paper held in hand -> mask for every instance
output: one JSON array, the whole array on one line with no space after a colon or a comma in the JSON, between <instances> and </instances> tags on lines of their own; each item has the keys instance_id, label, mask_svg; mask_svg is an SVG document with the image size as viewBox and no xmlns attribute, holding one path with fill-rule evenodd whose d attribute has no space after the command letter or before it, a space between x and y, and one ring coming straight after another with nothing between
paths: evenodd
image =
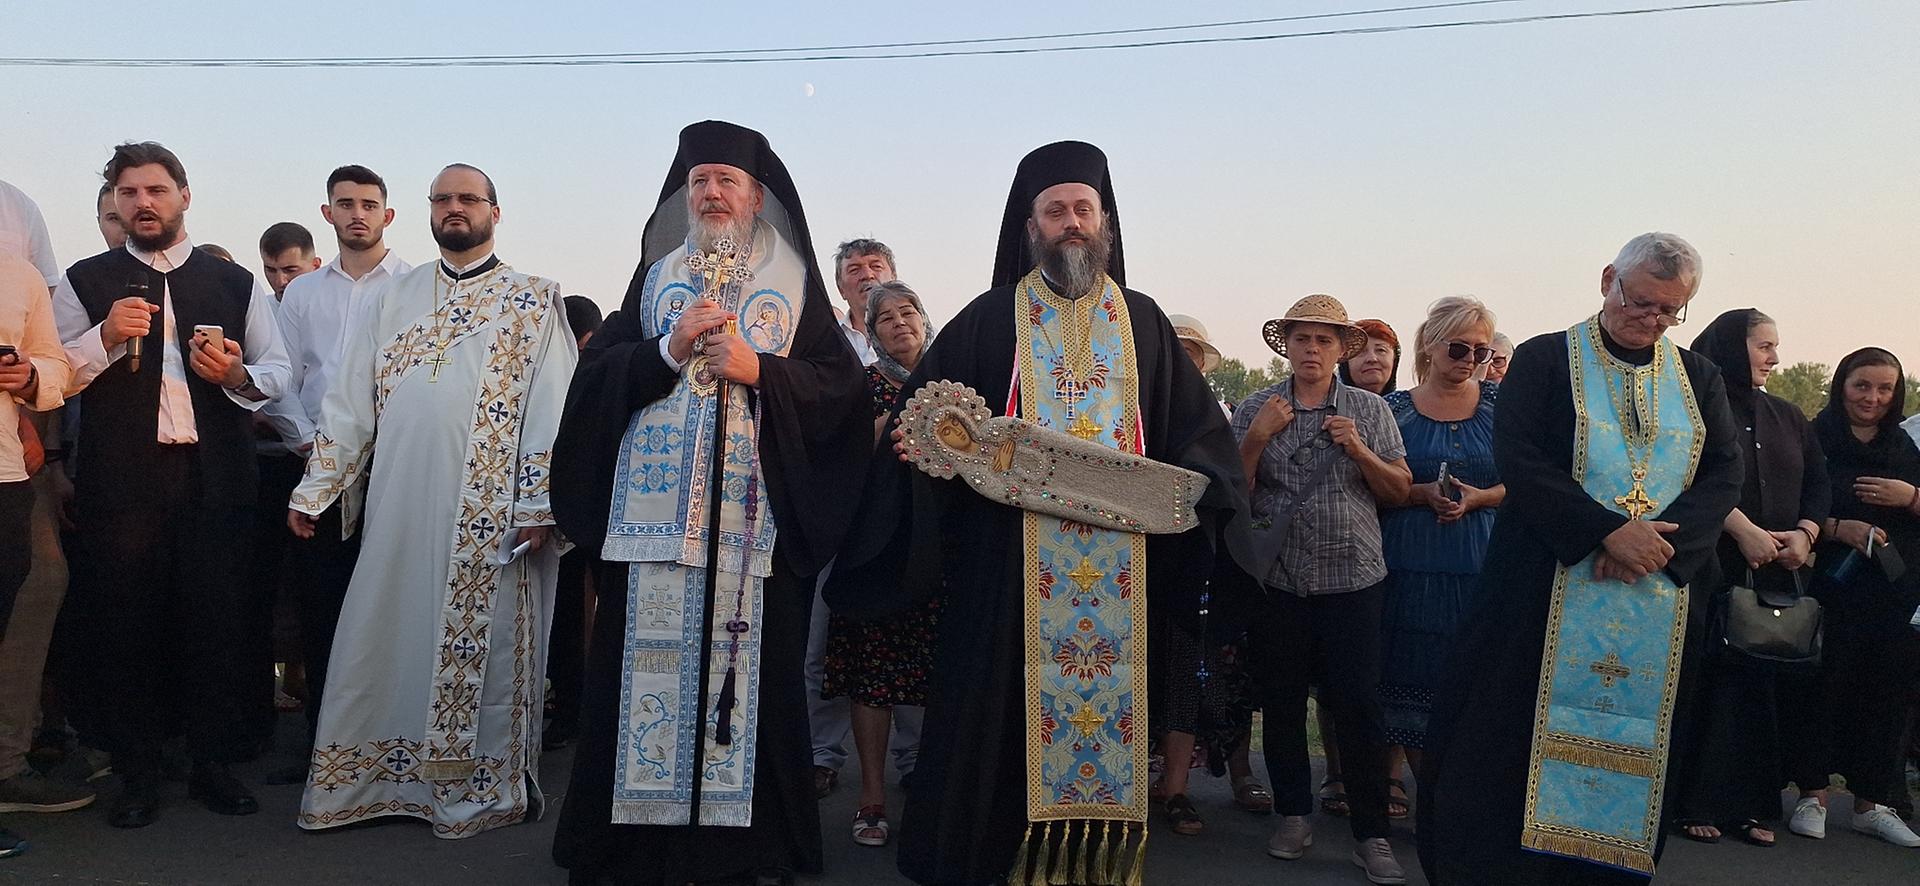
<instances>
[{"instance_id":1,"label":"paper held in hand","mask_svg":"<svg viewBox=\"0 0 1920 886\"><path fill-rule=\"evenodd\" d=\"M926 474L941 478L961 477L977 493L1010 506L1111 530L1151 534L1177 534L1198 525L1195 507L1210 481L1203 475L1010 416L992 417L982 397L964 384L938 380L925 385L908 400L899 419L907 459Z\"/></svg>"}]
</instances>

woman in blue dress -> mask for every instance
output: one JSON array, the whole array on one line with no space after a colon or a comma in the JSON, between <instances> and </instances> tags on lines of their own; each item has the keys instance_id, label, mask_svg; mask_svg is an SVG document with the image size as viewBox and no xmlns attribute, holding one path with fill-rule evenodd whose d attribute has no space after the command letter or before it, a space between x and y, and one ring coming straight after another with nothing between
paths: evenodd
<instances>
[{"instance_id":1,"label":"woman in blue dress","mask_svg":"<svg viewBox=\"0 0 1920 886\"><path fill-rule=\"evenodd\" d=\"M1448 297L1435 302L1416 334L1414 353L1415 388L1386 395L1406 445L1414 480L1408 501L1382 511L1384 553L1389 573L1383 616L1383 662L1380 692L1389 743L1419 771L1433 695L1459 628L1477 594L1479 574L1498 506L1505 495L1493 458L1493 436L1496 383L1475 380L1476 371L1494 357L1495 315L1472 297ZM1405 794L1396 789L1395 800L1404 804Z\"/></svg>"}]
</instances>

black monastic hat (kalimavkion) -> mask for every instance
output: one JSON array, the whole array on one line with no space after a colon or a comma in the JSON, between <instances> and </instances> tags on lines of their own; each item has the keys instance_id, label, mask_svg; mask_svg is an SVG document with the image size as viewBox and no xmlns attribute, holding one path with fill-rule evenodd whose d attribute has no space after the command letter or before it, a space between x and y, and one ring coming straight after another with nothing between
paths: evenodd
<instances>
[{"instance_id":1,"label":"black monastic hat (kalimavkion)","mask_svg":"<svg viewBox=\"0 0 1920 886\"><path fill-rule=\"evenodd\" d=\"M1048 188L1065 183L1087 184L1098 192L1112 232L1112 246L1107 274L1119 285L1125 286L1124 263L1119 215L1109 174L1107 156L1098 148L1085 142L1063 141L1043 146L1029 153L1019 164L1008 198L998 241L992 285L997 287L1016 283L1033 269L1037 260L1030 250L1026 225L1032 213L1032 202Z\"/></svg>"},{"instance_id":2,"label":"black monastic hat (kalimavkion)","mask_svg":"<svg viewBox=\"0 0 1920 886\"><path fill-rule=\"evenodd\" d=\"M644 230L641 259L634 280L635 291L653 263L685 244L689 226L686 205L687 181L692 168L705 164L723 164L742 169L762 186L765 199L760 219L774 228L803 259L808 273L806 298L810 304L816 293L823 302L827 297L800 199L788 170L761 133L732 123L710 120L689 125L680 132L677 152L661 189L657 205Z\"/></svg>"}]
</instances>

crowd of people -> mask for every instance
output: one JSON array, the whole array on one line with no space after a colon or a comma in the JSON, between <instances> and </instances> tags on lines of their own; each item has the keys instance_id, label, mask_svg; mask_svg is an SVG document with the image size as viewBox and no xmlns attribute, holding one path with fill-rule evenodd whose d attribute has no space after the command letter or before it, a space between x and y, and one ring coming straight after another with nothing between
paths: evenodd
<instances>
[{"instance_id":1,"label":"crowd of people","mask_svg":"<svg viewBox=\"0 0 1920 886\"><path fill-rule=\"evenodd\" d=\"M502 196L484 170L454 162L427 184L425 214L439 253L415 267L384 244L399 202L373 169L344 164L316 185L337 255L324 262L307 227L279 221L258 239L260 274L186 232L191 193L183 160L153 141L115 146L94 205L105 250L62 268L32 199L0 181L0 810L69 813L105 794L108 825L141 829L160 817L173 781L213 813L251 815L260 805L232 766L264 758L261 782L305 786L297 825L313 830L406 815L453 839L542 816L541 752L575 747L553 855L576 884L781 883L822 868L820 801L857 753L858 812L826 837L897 848L901 871L917 883L1142 883L1148 830L1199 837L1209 816L1189 797L1196 772L1228 778L1235 808L1275 818L1266 853L1287 861L1310 853L1320 816L1345 817L1370 883L1406 883L1392 822L1412 818L1428 883L1629 882L1652 875L1667 836L1773 846L1790 784L1792 834L1825 838L1831 777L1843 777L1853 831L1909 848L1920 667L1920 417L1906 419L1906 370L1891 352L1867 346L1840 361L1826 407L1811 418L1764 388L1792 332L1752 307L1720 314L1683 349L1672 340L1704 278L1699 252L1671 233L1633 237L1603 269L1586 320L1514 343L1485 302L1461 295L1437 299L1407 336L1323 293L1303 297L1262 329L1289 374L1233 404L1205 381L1222 358L1202 321L1127 287L1119 214L1104 153L1079 141L1042 146L1018 164L988 291L938 323L880 239L845 240L822 275L795 180L760 133L712 120L682 131L620 310L611 314L495 253ZM299 742L276 744L277 715L299 713ZM1309 699L1327 764L1313 781ZM1258 714L1265 774L1250 765ZM0 858L26 844L0 828Z\"/></svg>"}]
</instances>

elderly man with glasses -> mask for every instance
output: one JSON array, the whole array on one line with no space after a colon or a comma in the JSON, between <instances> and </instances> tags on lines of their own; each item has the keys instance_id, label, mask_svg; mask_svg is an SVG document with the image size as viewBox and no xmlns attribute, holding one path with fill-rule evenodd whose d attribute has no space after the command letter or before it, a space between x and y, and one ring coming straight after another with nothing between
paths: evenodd
<instances>
[{"instance_id":1,"label":"elderly man with glasses","mask_svg":"<svg viewBox=\"0 0 1920 886\"><path fill-rule=\"evenodd\" d=\"M1739 500L1743 472L1735 427L1716 365L1667 341L1666 329L1683 322L1703 272L1698 251L1674 234L1650 233L1632 239L1600 274L1600 311L1566 331L1537 336L1517 348L1495 419L1493 452L1507 492L1487 545L1478 605L1468 617L1434 706L1420 782L1420 853L1430 883L1644 883L1661 853L1669 747L1682 742L1690 667L1704 645L1690 628L1704 627L1705 601L1688 603L1689 588L1709 588L1722 521Z\"/></svg>"}]
</instances>

